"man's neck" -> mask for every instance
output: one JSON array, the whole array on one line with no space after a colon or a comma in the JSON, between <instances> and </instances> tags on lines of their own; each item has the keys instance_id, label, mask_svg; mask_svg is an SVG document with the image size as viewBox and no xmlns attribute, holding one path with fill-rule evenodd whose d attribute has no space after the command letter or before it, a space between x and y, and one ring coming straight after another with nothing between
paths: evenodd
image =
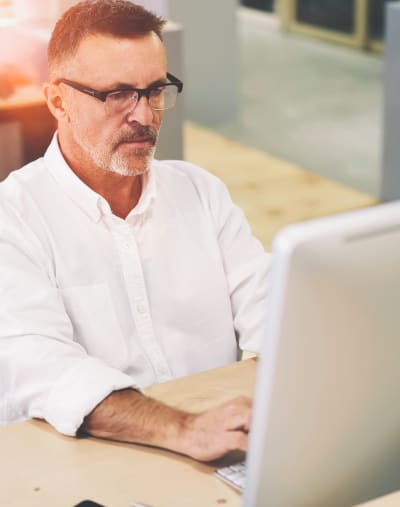
<instances>
[{"instance_id":1,"label":"man's neck","mask_svg":"<svg viewBox=\"0 0 400 507\"><path fill-rule=\"evenodd\" d=\"M143 176L123 176L118 174L99 170L88 174L76 174L83 182L107 201L114 215L119 217L125 219L130 212L138 203L142 192L143 180Z\"/></svg>"},{"instance_id":2,"label":"man's neck","mask_svg":"<svg viewBox=\"0 0 400 507\"><path fill-rule=\"evenodd\" d=\"M106 199L109 204L113 214L123 219L125 219L133 208L135 208L139 201L141 196L143 185L143 175L133 177L121 177L130 180L114 187L107 187L102 193L98 192Z\"/></svg>"},{"instance_id":3,"label":"man's neck","mask_svg":"<svg viewBox=\"0 0 400 507\"><path fill-rule=\"evenodd\" d=\"M89 163L84 158L75 160L68 156L68 144L62 149L59 136L59 145L63 155L72 171L76 174L76 176L95 192L103 197L109 204L113 214L121 218L125 219L133 208L138 204L142 192L143 180L143 175L133 176L125 176L112 172L103 170Z\"/></svg>"}]
</instances>

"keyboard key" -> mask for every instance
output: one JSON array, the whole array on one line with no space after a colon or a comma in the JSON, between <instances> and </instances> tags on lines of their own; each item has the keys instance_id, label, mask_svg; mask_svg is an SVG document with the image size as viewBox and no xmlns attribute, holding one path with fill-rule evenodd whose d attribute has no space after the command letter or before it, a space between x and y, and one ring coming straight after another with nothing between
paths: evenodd
<instances>
[{"instance_id":1,"label":"keyboard key","mask_svg":"<svg viewBox=\"0 0 400 507\"><path fill-rule=\"evenodd\" d=\"M240 463L218 469L215 471L215 475L236 489L242 492L244 490L246 479L246 466L244 461Z\"/></svg>"}]
</instances>

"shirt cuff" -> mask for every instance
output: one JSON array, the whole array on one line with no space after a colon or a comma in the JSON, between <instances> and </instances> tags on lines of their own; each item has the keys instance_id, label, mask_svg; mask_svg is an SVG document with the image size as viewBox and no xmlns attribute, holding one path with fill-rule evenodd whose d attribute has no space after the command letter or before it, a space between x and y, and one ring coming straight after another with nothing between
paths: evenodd
<instances>
[{"instance_id":1,"label":"shirt cuff","mask_svg":"<svg viewBox=\"0 0 400 507\"><path fill-rule=\"evenodd\" d=\"M69 436L75 436L87 415L113 391L129 388L134 388L140 390L131 377L109 366L96 358L88 357L78 362L76 366L70 369L56 382L49 395L44 411L44 418L59 432Z\"/></svg>"}]
</instances>

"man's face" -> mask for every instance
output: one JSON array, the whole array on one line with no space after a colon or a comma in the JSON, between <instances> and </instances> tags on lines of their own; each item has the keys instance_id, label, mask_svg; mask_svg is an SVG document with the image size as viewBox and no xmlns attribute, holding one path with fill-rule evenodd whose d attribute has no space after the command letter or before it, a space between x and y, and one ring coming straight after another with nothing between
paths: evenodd
<instances>
[{"instance_id":1,"label":"man's face","mask_svg":"<svg viewBox=\"0 0 400 507\"><path fill-rule=\"evenodd\" d=\"M61 148L63 149L63 132L68 140L67 157L72 166L85 170L99 169L129 176L136 176L147 172L153 157L157 138L162 119L162 111L153 110L144 96L135 106L129 107L122 113L110 114L102 101L71 88L64 84L60 84L68 113L68 120L60 125L61 139ZM166 59L163 44L155 33L150 33L138 38L122 39L105 36L89 36L82 41L76 54L64 72L69 75L59 76L101 91L111 90L126 87L145 88L152 84L166 80Z\"/></svg>"}]
</instances>

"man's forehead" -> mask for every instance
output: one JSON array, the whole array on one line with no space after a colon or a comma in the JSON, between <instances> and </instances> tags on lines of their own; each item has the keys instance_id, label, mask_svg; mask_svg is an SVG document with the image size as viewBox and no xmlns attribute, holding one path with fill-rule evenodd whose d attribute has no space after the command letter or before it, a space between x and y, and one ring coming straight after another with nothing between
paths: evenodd
<instances>
[{"instance_id":1,"label":"man's forehead","mask_svg":"<svg viewBox=\"0 0 400 507\"><path fill-rule=\"evenodd\" d=\"M130 57L144 53L165 53L163 44L157 35L153 32L149 32L142 35L131 37L118 37L102 34L92 34L83 38L80 43L75 54L75 58L85 57L87 53L91 53L93 57L97 54L102 57L112 54L115 57L119 52L123 58L125 52L128 52Z\"/></svg>"},{"instance_id":2,"label":"man's forehead","mask_svg":"<svg viewBox=\"0 0 400 507\"><path fill-rule=\"evenodd\" d=\"M162 74L166 69L166 61L165 50L162 42L154 32L150 32L140 36L125 38L116 37L105 35L91 35L84 38L78 47L76 52L70 60L68 66L75 73L88 74L96 78L106 75L111 79L121 80L124 74L130 71L143 73L147 71L150 75L155 73Z\"/></svg>"}]
</instances>

